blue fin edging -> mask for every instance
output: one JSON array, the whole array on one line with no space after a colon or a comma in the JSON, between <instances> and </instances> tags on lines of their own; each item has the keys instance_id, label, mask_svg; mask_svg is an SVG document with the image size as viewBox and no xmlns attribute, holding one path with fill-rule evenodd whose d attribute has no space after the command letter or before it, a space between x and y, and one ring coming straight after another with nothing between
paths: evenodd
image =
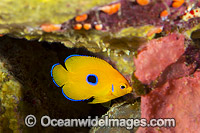
<instances>
[{"instance_id":1,"label":"blue fin edging","mask_svg":"<svg viewBox=\"0 0 200 133\"><path fill-rule=\"evenodd\" d=\"M57 63L53 65L51 69L51 76L54 83L57 87L61 87L60 86L56 84L55 79L54 81L52 72L55 66L59 65L61 64ZM66 96L62 88L62 92L66 99L67 97L68 100L75 101L84 101L89 99L79 100L75 100L70 98ZM69 56L65 59L64 63L70 58L74 56L88 56L86 55L82 55L74 54Z\"/></svg>"},{"instance_id":2,"label":"blue fin edging","mask_svg":"<svg viewBox=\"0 0 200 133\"><path fill-rule=\"evenodd\" d=\"M75 100L70 98L66 96L62 88L62 92L65 97L69 100L74 101L84 101L89 99L79 100Z\"/></svg>"},{"instance_id":3,"label":"blue fin edging","mask_svg":"<svg viewBox=\"0 0 200 133\"><path fill-rule=\"evenodd\" d=\"M51 76L54 83L57 87L61 87L59 85L58 86L53 77L53 76L52 72L55 66L59 65L61 64L57 63L53 65L51 69Z\"/></svg>"},{"instance_id":4,"label":"blue fin edging","mask_svg":"<svg viewBox=\"0 0 200 133\"><path fill-rule=\"evenodd\" d=\"M83 56L90 57L94 57L96 56L85 55L71 54L73 55L69 55L64 61L64 63L70 58L76 56ZM96 58L97 58L98 57L96 57Z\"/></svg>"},{"instance_id":5,"label":"blue fin edging","mask_svg":"<svg viewBox=\"0 0 200 133\"><path fill-rule=\"evenodd\" d=\"M84 55L72 54L74 55L70 55L64 60L64 64L66 61L67 60L72 57L75 56L86 56Z\"/></svg>"}]
</instances>

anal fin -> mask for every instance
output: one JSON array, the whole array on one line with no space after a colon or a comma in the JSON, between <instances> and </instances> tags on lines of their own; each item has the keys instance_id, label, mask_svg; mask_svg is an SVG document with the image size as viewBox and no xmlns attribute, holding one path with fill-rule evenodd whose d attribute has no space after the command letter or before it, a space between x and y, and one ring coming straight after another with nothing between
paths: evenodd
<instances>
[{"instance_id":1,"label":"anal fin","mask_svg":"<svg viewBox=\"0 0 200 133\"><path fill-rule=\"evenodd\" d=\"M107 102L113 99L107 99L104 97L94 97L94 100L91 102L87 102L90 104L103 103Z\"/></svg>"}]
</instances>

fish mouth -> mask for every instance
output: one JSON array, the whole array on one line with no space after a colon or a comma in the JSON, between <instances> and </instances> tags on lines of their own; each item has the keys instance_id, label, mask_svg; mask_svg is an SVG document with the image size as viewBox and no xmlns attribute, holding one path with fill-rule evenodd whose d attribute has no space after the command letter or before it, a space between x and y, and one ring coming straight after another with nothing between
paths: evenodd
<instances>
[{"instance_id":1,"label":"fish mouth","mask_svg":"<svg viewBox=\"0 0 200 133\"><path fill-rule=\"evenodd\" d=\"M126 88L126 94L133 92L133 88L129 86L130 87ZM117 97L121 96L120 94L119 96L114 94L113 91L114 93L114 85L112 83L112 94L111 92L112 95ZM124 95L125 95L125 94L124 93Z\"/></svg>"}]
</instances>

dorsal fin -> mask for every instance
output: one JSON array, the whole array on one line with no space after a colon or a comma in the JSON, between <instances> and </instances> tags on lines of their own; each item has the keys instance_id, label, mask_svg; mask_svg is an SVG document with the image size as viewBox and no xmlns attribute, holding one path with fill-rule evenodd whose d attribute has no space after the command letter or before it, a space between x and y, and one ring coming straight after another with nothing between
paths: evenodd
<instances>
[{"instance_id":1,"label":"dorsal fin","mask_svg":"<svg viewBox=\"0 0 200 133\"><path fill-rule=\"evenodd\" d=\"M89 68L94 68L94 66L96 66L101 67L103 63L104 65L104 67L111 68L113 67L110 64L103 60L99 58L95 57L88 56L84 55L72 55L68 56L65 60L65 65L68 71L71 72L76 72L78 69L78 71L82 69Z\"/></svg>"}]
</instances>

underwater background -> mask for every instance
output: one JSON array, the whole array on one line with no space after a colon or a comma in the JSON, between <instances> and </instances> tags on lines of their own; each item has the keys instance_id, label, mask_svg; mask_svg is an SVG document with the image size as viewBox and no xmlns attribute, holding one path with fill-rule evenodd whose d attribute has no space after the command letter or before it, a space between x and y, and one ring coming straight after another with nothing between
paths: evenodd
<instances>
[{"instance_id":1,"label":"underwater background","mask_svg":"<svg viewBox=\"0 0 200 133\"><path fill-rule=\"evenodd\" d=\"M0 3L0 132L64 132L153 132L195 132L199 130L200 118L200 51L200 2L197 0L123 0L116 1L110 0L60 0L55 1L51 0L1 0ZM50 72L52 65L59 62L63 65L66 57L73 54L86 55L98 57L107 61L123 75L130 83L134 90L131 94L112 100L109 106L98 104L88 104L87 101L79 102L75 102L68 100L62 95L61 90L53 83ZM30 114L34 115L38 119L45 115L49 116L56 119L87 119L89 116L103 118L107 116L110 118L145 118L149 120L152 118L174 118L176 121L176 127L171 128L159 127L134 127L128 130L124 127L42 127L39 122L33 127L27 127L24 122L25 117Z\"/></svg>"}]
</instances>

